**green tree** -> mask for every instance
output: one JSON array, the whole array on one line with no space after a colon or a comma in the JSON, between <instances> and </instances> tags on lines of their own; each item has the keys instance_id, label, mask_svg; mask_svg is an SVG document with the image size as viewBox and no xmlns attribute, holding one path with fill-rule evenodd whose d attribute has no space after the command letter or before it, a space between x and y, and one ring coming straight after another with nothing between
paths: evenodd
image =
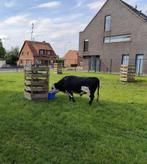
<instances>
[{"instance_id":1,"label":"green tree","mask_svg":"<svg viewBox=\"0 0 147 164\"><path fill-rule=\"evenodd\" d=\"M1 39L0 40L0 58L2 58L3 59L6 53L6 51L4 47L3 46Z\"/></svg>"},{"instance_id":2,"label":"green tree","mask_svg":"<svg viewBox=\"0 0 147 164\"><path fill-rule=\"evenodd\" d=\"M17 62L19 58L19 49L20 48L17 47L13 48L9 51L7 52L5 56L5 61L6 59L7 64L13 65L17 65Z\"/></svg>"}]
</instances>

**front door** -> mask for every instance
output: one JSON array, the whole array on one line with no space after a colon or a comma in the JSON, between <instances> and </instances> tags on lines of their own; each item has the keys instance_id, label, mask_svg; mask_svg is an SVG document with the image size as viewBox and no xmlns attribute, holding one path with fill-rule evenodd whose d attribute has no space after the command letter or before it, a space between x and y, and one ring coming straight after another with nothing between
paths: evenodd
<instances>
[{"instance_id":1,"label":"front door","mask_svg":"<svg viewBox=\"0 0 147 164\"><path fill-rule=\"evenodd\" d=\"M91 71L94 71L95 73L96 67L96 58L97 57L93 56L91 58Z\"/></svg>"},{"instance_id":2,"label":"front door","mask_svg":"<svg viewBox=\"0 0 147 164\"><path fill-rule=\"evenodd\" d=\"M100 60L99 56L92 56L90 57L89 58L89 71L96 72L100 71Z\"/></svg>"},{"instance_id":3,"label":"front door","mask_svg":"<svg viewBox=\"0 0 147 164\"><path fill-rule=\"evenodd\" d=\"M136 57L136 74L139 75L143 74L143 54L137 54Z\"/></svg>"}]
</instances>

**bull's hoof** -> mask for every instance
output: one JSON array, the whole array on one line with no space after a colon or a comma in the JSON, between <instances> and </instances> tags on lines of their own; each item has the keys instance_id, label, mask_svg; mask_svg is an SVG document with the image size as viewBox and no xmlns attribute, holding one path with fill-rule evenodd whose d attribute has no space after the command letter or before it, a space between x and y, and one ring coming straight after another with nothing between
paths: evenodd
<instances>
[{"instance_id":1,"label":"bull's hoof","mask_svg":"<svg viewBox=\"0 0 147 164\"><path fill-rule=\"evenodd\" d=\"M92 105L92 102L89 102L89 105Z\"/></svg>"},{"instance_id":2,"label":"bull's hoof","mask_svg":"<svg viewBox=\"0 0 147 164\"><path fill-rule=\"evenodd\" d=\"M73 98L73 103L75 103L75 100Z\"/></svg>"}]
</instances>

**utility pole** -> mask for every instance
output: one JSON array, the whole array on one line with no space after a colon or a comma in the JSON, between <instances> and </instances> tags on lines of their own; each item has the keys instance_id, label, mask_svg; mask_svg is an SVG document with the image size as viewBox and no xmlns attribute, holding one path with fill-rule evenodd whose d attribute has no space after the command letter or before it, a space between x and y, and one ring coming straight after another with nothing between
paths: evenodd
<instances>
[{"instance_id":1,"label":"utility pole","mask_svg":"<svg viewBox=\"0 0 147 164\"><path fill-rule=\"evenodd\" d=\"M34 29L34 23L32 23L32 27L31 36L31 41L33 41L33 37Z\"/></svg>"}]
</instances>

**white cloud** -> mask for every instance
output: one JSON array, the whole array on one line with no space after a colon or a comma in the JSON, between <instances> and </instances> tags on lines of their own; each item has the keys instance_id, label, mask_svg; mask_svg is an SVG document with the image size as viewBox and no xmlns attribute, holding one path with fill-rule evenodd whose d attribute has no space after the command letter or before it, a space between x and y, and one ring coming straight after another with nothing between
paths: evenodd
<instances>
[{"instance_id":1,"label":"white cloud","mask_svg":"<svg viewBox=\"0 0 147 164\"><path fill-rule=\"evenodd\" d=\"M1 39L3 43L4 42L8 40L9 38L8 39L7 35L0 34L0 41Z\"/></svg>"},{"instance_id":2,"label":"white cloud","mask_svg":"<svg viewBox=\"0 0 147 164\"><path fill-rule=\"evenodd\" d=\"M25 15L16 15L18 16L14 16L10 17L3 21L3 24L12 25L18 25L27 23L28 21L26 17L28 16Z\"/></svg>"},{"instance_id":3,"label":"white cloud","mask_svg":"<svg viewBox=\"0 0 147 164\"><path fill-rule=\"evenodd\" d=\"M92 10L99 10L103 5L106 1L107 0L99 0L88 4L87 7Z\"/></svg>"},{"instance_id":4,"label":"white cloud","mask_svg":"<svg viewBox=\"0 0 147 164\"><path fill-rule=\"evenodd\" d=\"M129 3L128 0L124 0L125 2L135 7L135 5L138 5L136 4L140 1L138 0L129 0Z\"/></svg>"},{"instance_id":5,"label":"white cloud","mask_svg":"<svg viewBox=\"0 0 147 164\"><path fill-rule=\"evenodd\" d=\"M86 0L76 0L76 8L78 8L82 6L85 1Z\"/></svg>"},{"instance_id":6,"label":"white cloud","mask_svg":"<svg viewBox=\"0 0 147 164\"><path fill-rule=\"evenodd\" d=\"M41 17L37 19L34 19L29 16L31 15L19 15L7 18L6 20L1 21L0 26L0 37L5 39L3 43L6 48L6 49L10 49L12 47L19 46L21 49L22 43L23 45L24 40L30 40L31 36L31 24L33 23L35 24L34 33L34 37L36 41L43 41L50 42L53 46L55 49L56 53L62 56L68 48L75 49L77 48L78 44L79 31L83 30L83 28L87 25L80 22L80 24L79 25L79 20L80 16L83 16L79 13L74 13L76 14L70 14L66 16L51 18L46 17L46 18ZM71 43L69 47L66 46L67 42L68 42L71 41Z\"/></svg>"},{"instance_id":7,"label":"white cloud","mask_svg":"<svg viewBox=\"0 0 147 164\"><path fill-rule=\"evenodd\" d=\"M4 6L4 7L9 8L14 7L16 4L16 0L6 0L3 2Z\"/></svg>"},{"instance_id":8,"label":"white cloud","mask_svg":"<svg viewBox=\"0 0 147 164\"><path fill-rule=\"evenodd\" d=\"M60 6L61 6L61 2L57 1L50 1L52 2L44 3L43 3L37 6L37 8L56 8Z\"/></svg>"}]
</instances>

